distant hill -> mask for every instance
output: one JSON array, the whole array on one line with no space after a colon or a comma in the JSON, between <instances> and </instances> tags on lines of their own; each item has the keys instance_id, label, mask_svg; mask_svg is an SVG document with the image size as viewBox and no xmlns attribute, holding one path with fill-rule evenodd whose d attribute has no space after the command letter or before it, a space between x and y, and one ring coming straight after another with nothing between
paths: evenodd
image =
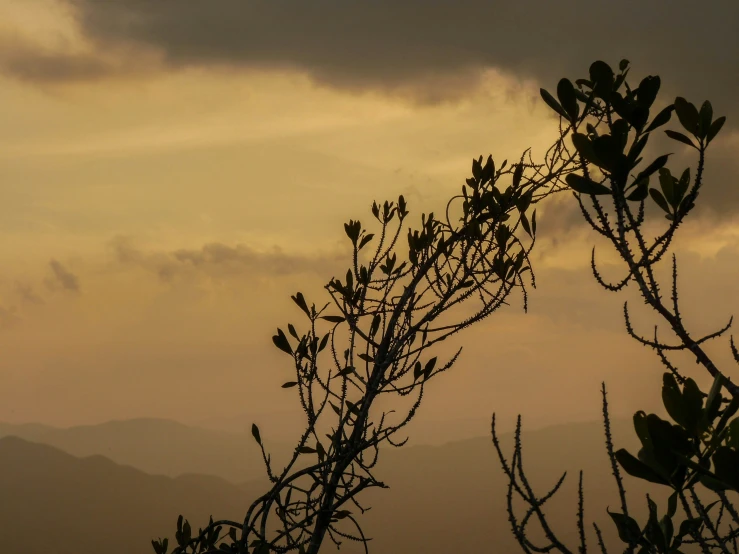
<instances>
[{"instance_id":1,"label":"distant hill","mask_svg":"<svg viewBox=\"0 0 739 554\"><path fill-rule=\"evenodd\" d=\"M137 469L117 464L99 455L80 459L47 445L32 443L16 437L0 438L0 543L2 552L25 554L152 554L150 539L168 533L171 539L178 514L183 513L195 523L206 524L210 514L237 519L243 517L245 504L257 493L243 490L215 477L181 477L177 479L149 475Z\"/></svg>"},{"instance_id":2,"label":"distant hill","mask_svg":"<svg viewBox=\"0 0 739 554\"><path fill-rule=\"evenodd\" d=\"M16 436L31 441L50 445L75 456L102 455L118 463L132 466L151 474L175 476L191 473L215 475L235 483L265 478L261 454L251 435L244 433L236 434L199 428L164 419L142 419L114 421L96 425L77 426L63 429L36 424L25 424L17 425L0 423L0 436ZM288 446L274 445L277 451L286 451Z\"/></svg>"},{"instance_id":3,"label":"distant hill","mask_svg":"<svg viewBox=\"0 0 739 554\"><path fill-rule=\"evenodd\" d=\"M237 487L216 476L186 474L175 478L153 476L112 462L100 456L78 459L51 447L9 437L0 440L0 542L3 551L30 554L107 554L147 552L152 536L173 536L177 514L184 513L195 527L204 525L210 515L240 519L251 502L268 487L262 480ZM489 437L479 437L437 446L385 448L374 475L390 486L390 490L369 490L360 499L370 510L360 518L365 533L373 538L370 551L377 554L442 553L506 554L520 552L513 538L505 507L506 481ZM597 521L611 545L618 546L614 527L605 509L619 510L619 502L605 451L601 423L565 424L524 433L523 463L533 488L543 497L563 471L569 471L562 491L543 507L560 539L577 552L575 517L578 470L584 469L586 522L590 546L595 546L591 521ZM667 490L625 477L632 513L641 518L646 514L644 493L649 492L664 512ZM636 451L637 442L629 419L612 422L615 445ZM341 547L341 554L359 554L363 550L347 540ZM511 454L512 436L509 432L501 437L508 458ZM327 543L321 552L335 552ZM159 452L151 447L149 457Z\"/></svg>"},{"instance_id":4,"label":"distant hill","mask_svg":"<svg viewBox=\"0 0 739 554\"><path fill-rule=\"evenodd\" d=\"M256 420L263 432L263 436L279 443L292 443L304 427L305 415L300 411L283 411L270 414L260 414L259 418L252 413L245 413L230 417L215 417L195 422L195 426L206 429L232 433L249 433L252 423ZM418 417L411 422L406 429L410 437L409 445L441 445L456 440L478 437L485 434L489 428L490 422L488 417L459 417L451 415L446 417L441 414L432 415L422 412L422 417Z\"/></svg>"}]
</instances>

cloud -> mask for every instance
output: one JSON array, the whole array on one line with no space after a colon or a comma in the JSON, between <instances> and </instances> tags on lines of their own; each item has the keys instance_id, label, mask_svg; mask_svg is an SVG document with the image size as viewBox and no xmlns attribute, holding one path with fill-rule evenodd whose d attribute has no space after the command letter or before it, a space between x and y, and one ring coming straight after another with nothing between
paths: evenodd
<instances>
[{"instance_id":1,"label":"cloud","mask_svg":"<svg viewBox=\"0 0 739 554\"><path fill-rule=\"evenodd\" d=\"M45 280L45 283L50 290L54 290L60 287L63 290L78 293L80 290L78 277L65 268L59 261L52 259L49 264L52 272L52 277Z\"/></svg>"},{"instance_id":2,"label":"cloud","mask_svg":"<svg viewBox=\"0 0 739 554\"><path fill-rule=\"evenodd\" d=\"M638 72L661 73L676 91L698 101L710 95L719 111L739 115L734 98L739 85L739 38L734 28L739 16L739 4L730 0L718 0L708 3L691 0L675 0L669 3L628 0L615 4L610 2L525 0L510 3L502 0L360 0L353 2L330 0L269 2L241 0L219 0L216 4L194 0L154 2L113 2L94 0L65 0L72 9L83 36L104 53L117 49L147 49L157 53L167 68L228 66L257 70L294 70L306 72L319 83L350 90L413 91L424 100L464 96L477 85L481 69L496 68L552 86L561 75L586 73L588 64L599 58L615 63L623 57L634 60ZM38 78L79 78L87 72L98 74L102 69L82 60L53 64L42 61L29 64ZM30 71L18 64L14 70L21 73Z\"/></svg>"},{"instance_id":3,"label":"cloud","mask_svg":"<svg viewBox=\"0 0 739 554\"><path fill-rule=\"evenodd\" d=\"M120 72L120 68L114 64L98 55L91 53L64 51L55 50L34 43L17 35L12 36L0 34L0 72L10 75L20 80L42 84L64 81L92 81L114 76Z\"/></svg>"},{"instance_id":4,"label":"cloud","mask_svg":"<svg viewBox=\"0 0 739 554\"><path fill-rule=\"evenodd\" d=\"M12 328L18 325L23 319L16 313L15 307L5 308L7 307L0 306L0 329L4 330Z\"/></svg>"},{"instance_id":5,"label":"cloud","mask_svg":"<svg viewBox=\"0 0 739 554\"><path fill-rule=\"evenodd\" d=\"M44 300L38 295L35 292L30 284L18 281L16 284L16 292L20 298L24 303L33 304L43 304Z\"/></svg>"},{"instance_id":6,"label":"cloud","mask_svg":"<svg viewBox=\"0 0 739 554\"><path fill-rule=\"evenodd\" d=\"M121 264L140 267L158 275L161 280L170 282L179 277L190 275L201 275L216 279L241 276L269 278L309 273L329 280L333 272L340 271L350 258L343 254L304 256L286 253L277 248L267 251L258 251L244 244L237 244L232 246L217 242L208 243L197 249L180 249L169 251L144 251L134 246L131 240L125 237L118 237L111 242L116 259Z\"/></svg>"}]
</instances>

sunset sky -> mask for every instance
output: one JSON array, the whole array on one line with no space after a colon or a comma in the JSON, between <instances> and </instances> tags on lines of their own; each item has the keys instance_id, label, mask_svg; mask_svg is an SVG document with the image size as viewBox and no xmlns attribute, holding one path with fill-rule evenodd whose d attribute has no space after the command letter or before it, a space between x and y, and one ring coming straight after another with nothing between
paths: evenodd
<instances>
[{"instance_id":1,"label":"sunset sky","mask_svg":"<svg viewBox=\"0 0 739 554\"><path fill-rule=\"evenodd\" d=\"M686 316L696 333L720 327L739 307L736 283L739 266L739 4L732 0L651 2L454 0L263 1L231 0L0 0L0 422L34 421L63 426L135 417L165 417L187 422L248 413L256 416L296 409L295 393L279 387L291 377L289 361L270 342L276 327L298 321L299 312L288 296L299 290L319 305L328 300L321 286L346 270L349 254L342 224L351 218L369 222L371 202L406 196L414 225L424 211L438 210L469 175L473 156L514 160L530 145L538 158L556 135L557 121L539 98L539 86L554 90L559 77L584 78L591 61L631 59L634 75L660 74L662 105L681 95L697 105L710 98L716 115L727 115L727 125L709 150L707 180L692 221L678 232L677 251ZM464 352L457 366L430 386L419 419L487 417L496 410L509 426L519 411L532 425L599 418L599 384L605 379L616 414L658 408L662 369L656 357L627 337L620 314L624 296L604 292L591 278L588 261L595 234L581 224L573 198L563 194L540 207L537 282L526 316L517 303L459 336ZM680 144L664 141L676 172L696 162ZM634 319L648 335L655 321L637 299ZM710 348L722 362L730 360L727 342ZM705 380L688 358L687 373Z\"/></svg>"}]
</instances>

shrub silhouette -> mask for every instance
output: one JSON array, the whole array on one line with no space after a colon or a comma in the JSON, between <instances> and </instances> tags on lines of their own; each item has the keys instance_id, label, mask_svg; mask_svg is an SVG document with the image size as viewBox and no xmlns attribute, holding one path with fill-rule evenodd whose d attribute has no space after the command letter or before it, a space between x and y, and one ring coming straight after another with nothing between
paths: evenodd
<instances>
[{"instance_id":1,"label":"shrub silhouette","mask_svg":"<svg viewBox=\"0 0 739 554\"><path fill-rule=\"evenodd\" d=\"M678 228L693 209L702 185L706 150L725 122L724 116L714 119L711 103L706 100L699 110L681 96L648 120L660 86L660 77L646 76L635 89L628 84L629 61L622 60L617 74L601 60L591 65L589 78L576 81L577 88L565 78L557 86L558 100L542 89L543 99L565 120L576 122L581 111L590 114L585 133L572 132L572 142L579 155L580 172L566 176L586 223L610 242L625 265L625 275L617 282L606 282L597 268L594 248L591 261L594 278L607 291L618 292L634 282L643 300L670 328L673 343L659 337L656 326L653 339L638 334L632 325L628 303L623 304L626 331L642 345L653 348L668 371L663 375L662 400L673 423L639 410L634 416L634 428L642 446L636 456L623 449L613 452L605 384L602 389L606 446L619 492L621 511L609 513L628 552L671 554L681 552L682 545L697 544L702 553L738 551L739 514L725 493L739 490L739 418L731 420L739 408L739 387L718 367L700 345L725 334L732 322L713 333L698 338L689 331L681 315L677 283L678 274L676 256L672 255L672 275L669 298L663 297L654 269L667 254ZM540 508L561 487L564 475L546 495L538 498L529 485L521 461L521 430L519 417L512 459L508 461L500 449L493 415L492 438L509 483L508 513L515 537L524 552L573 552L558 539ZM666 166L669 154L660 155L647 164L640 156L653 133L669 122L674 111L683 131L665 130L667 136L696 150L698 161L693 179L689 167L676 178ZM663 517L659 518L657 504L647 495L649 518L642 526L630 516L620 468L639 479L668 487L673 490ZM690 351L699 365L715 379L709 393L702 392L693 379L683 376L667 353ZM668 221L665 229L651 242L646 235L645 201L650 197ZM587 552L581 471L578 492L577 526L580 538L578 552ZM527 524L537 520L548 544L534 545L527 532ZM515 515L511 499L514 493L528 505L523 519ZM716 495L717 501L707 505L696 492L698 484ZM593 523L600 553L607 553L598 524ZM679 501L686 517L678 524L674 521ZM729 346L737 363L739 354L732 338ZM650 179L657 176L658 186L650 186ZM595 178L593 169L598 168L601 177ZM716 504L719 512L709 514Z\"/></svg>"},{"instance_id":2,"label":"shrub silhouette","mask_svg":"<svg viewBox=\"0 0 739 554\"><path fill-rule=\"evenodd\" d=\"M536 204L555 192L571 190L588 224L610 240L627 265L627 276L614 285L603 281L593 260L594 276L607 290L620 291L631 281L636 282L646 302L668 322L681 343L673 345L637 336L625 311L628 331L642 343L655 349L668 368L663 396L676 426L639 411L634 424L644 447L637 458L623 450L613 451L603 387L604 411L608 449L620 493L622 512L611 515L629 552L675 552L688 534L707 552L715 546L724 552L735 531L721 536L692 488L699 482L718 492L722 515L726 509L739 527L739 520L724 491L739 487L736 420L727 422L737 409L737 386L721 374L699 345L724 331L695 340L684 327L678 308L674 259L672 309L665 306L651 268L666 254L676 229L692 209L701 185L706 149L725 119L713 119L709 102L699 110L681 98L648 120L660 86L659 77L647 77L633 90L627 82L629 63L623 60L618 75L600 60L591 66L589 79L559 81L556 98L542 89L543 100L560 115L559 135L540 163L535 163L528 149L516 163L496 165L491 157L472 160L472 175L448 204L443 217L423 213L419 226L407 231L407 252L400 239L409 213L404 198L371 206L376 232L351 219L344 227L353 249L351 264L343 280L334 278L325 286L331 301L319 309L300 292L291 297L306 323L277 330L273 344L292 359L294 377L282 386L295 391L306 416L306 427L287 466L276 472L255 424L251 433L260 447L272 488L251 504L243 521L212 520L195 534L184 516L179 516L173 553L235 552L242 553L295 552L316 554L327 536L338 545L344 540L368 541L356 516L364 510L359 493L368 488L386 486L372 474L382 443L400 447L406 441L393 438L413 418L421 403L426 383L452 366L460 353L438 363L433 346L494 313L519 291L526 310L528 285L536 286L529 256L536 239ZM560 487L539 499L530 488L521 464L520 419L510 464L499 447L493 415L493 440L509 482L509 515L516 538L525 552L569 551L548 525L540 506ZM700 161L691 186L689 171L676 180L666 168L667 154L646 165L640 156L652 133L670 121L673 110L692 137L668 130L669 137L695 147ZM629 516L619 466L632 475L675 488L666 516L657 521L656 506L643 529ZM717 380L705 403L694 381L684 378L667 359L666 350L689 349ZM669 228L649 245L644 236L645 202L650 197L668 215ZM411 398L411 408L382 410L375 403L380 394ZM535 517L551 544L536 547L528 538L526 526ZM514 491L531 506L519 521L510 503ZM672 522L678 498L689 516L675 535ZM586 552L581 477L578 525L581 537L580 552ZM157 554L169 553L169 540L151 541ZM689 490L699 515L693 518L683 491ZM612 201L616 221L611 220L600 198ZM658 174L661 190L649 187L650 178ZM733 396L731 403L721 398L723 388Z\"/></svg>"}]
</instances>

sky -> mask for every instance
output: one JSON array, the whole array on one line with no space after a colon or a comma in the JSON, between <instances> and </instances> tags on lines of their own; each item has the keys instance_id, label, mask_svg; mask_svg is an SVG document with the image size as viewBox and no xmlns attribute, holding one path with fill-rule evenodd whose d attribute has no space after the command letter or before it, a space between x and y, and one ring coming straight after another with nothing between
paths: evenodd
<instances>
[{"instance_id":1,"label":"sky","mask_svg":"<svg viewBox=\"0 0 739 554\"><path fill-rule=\"evenodd\" d=\"M709 150L705 189L691 222L681 229L676 245L685 309L697 333L722 325L739 306L735 283L739 262L739 103L739 36L733 31L739 10L733 1L586 1L412 0L217 1L0 0L0 371L0 420L65 426L136 417L164 417L190 422L242 414L280 414L296 410L296 397L279 386L291 378L289 360L270 343L275 329L300 316L289 296L299 290L319 304L330 277L345 273L350 254L342 224L350 219L369 220L371 202L406 196L414 223L421 213L439 209L469 175L471 159L480 155L513 160L528 146L540 157L556 135L557 121L539 98L539 86L553 91L559 78L585 76L591 61L631 59L634 75L660 74L663 105L679 94L698 104L709 97L717 115L728 115L727 125ZM626 336L620 312L625 297L600 290L589 273L589 253L597 238L581 223L572 197L561 195L540 206L537 283L526 315L516 303L458 337L464 351L456 367L429 387L419 419L486 418L494 411L509 424L519 412L534 425L599 418L599 383L606 381L612 408L618 416L658 408L662 369L655 357ZM677 168L696 164L682 146L665 142ZM655 321L637 300L634 318L648 333ZM728 344L715 345L715 357L728 367ZM687 373L707 382L688 362Z\"/></svg>"}]
</instances>

